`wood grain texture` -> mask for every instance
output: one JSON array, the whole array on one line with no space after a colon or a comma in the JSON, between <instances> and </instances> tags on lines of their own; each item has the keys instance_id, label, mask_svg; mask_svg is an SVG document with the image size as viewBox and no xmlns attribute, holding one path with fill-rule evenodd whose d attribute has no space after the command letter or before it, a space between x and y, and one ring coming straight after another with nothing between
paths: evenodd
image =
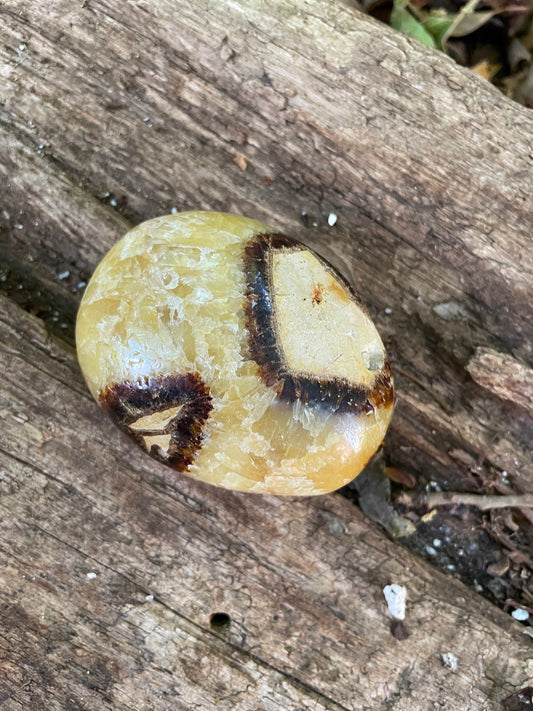
<instances>
[{"instance_id":1,"label":"wood grain texture","mask_svg":"<svg viewBox=\"0 0 533 711\"><path fill-rule=\"evenodd\" d=\"M500 700L524 686L533 673L530 642L516 622L455 580L447 578L385 538L382 532L345 499L335 495L295 501L226 492L182 478L144 456L136 456L83 390L75 359L47 337L38 321L2 297L0 354L4 377L0 408L4 428L1 448L0 641L0 698L3 709L35 708L60 709L430 709L436 701L444 709L501 709ZM381 588L392 581L406 586L408 593L407 640L394 639ZM223 612L232 619L225 630L210 627L210 615ZM455 673L443 664L442 655L451 652L460 665Z\"/></svg>"},{"instance_id":2,"label":"wood grain texture","mask_svg":"<svg viewBox=\"0 0 533 711\"><path fill-rule=\"evenodd\" d=\"M320 0L178 1L56 0L0 2L0 272L3 364L2 403L2 620L0 698L5 708L243 708L281 708L500 709L500 700L532 679L529 649L510 617L392 543L341 496L297 502L241 497L170 478L111 431L84 388L73 355L73 324L83 286L105 252L131 225L174 209L222 209L262 220L313 246L348 276L364 299L392 355L398 394L397 411L385 448L388 464L416 474L421 490L431 481L444 489L506 494L532 492L531 460L532 416L523 392L517 399L485 372L479 353L488 353L510 373L530 374L532 334L532 115L442 56L336 3ZM442 521L461 539L456 554L467 558L470 582L485 584L474 553L488 526L485 518L459 515ZM380 588L393 580L409 590L408 640L391 637ZM525 514L503 532L520 546L517 575L524 585L523 603L532 606L530 524ZM209 627L210 614L227 611L233 621L225 632ZM440 654L451 651L459 658L458 673L443 667ZM339 216L334 228L327 225L330 211ZM425 530L432 541L438 517ZM516 590L508 580L499 598Z\"/></svg>"},{"instance_id":3,"label":"wood grain texture","mask_svg":"<svg viewBox=\"0 0 533 711\"><path fill-rule=\"evenodd\" d=\"M421 471L431 466L435 478L445 483L461 479L462 473L448 451L459 448L485 458L484 481L503 469L512 472L516 489L530 488L530 453L523 448L529 424L475 385L464 368L476 347L492 347L522 361L531 358L531 252L529 245L532 212L531 115L446 59L336 4L320 3L133 3L65 2L44 3L37 18L25 2L5 2L1 9L4 30L3 133L8 150L1 172L9 204L7 256L32 285L42 285L55 299L71 333L76 301L67 288L86 280L100 257L129 224L175 209L205 208L232 211L264 220L313 245L349 275L369 305L400 367L398 413L390 441L396 463ZM325 220L331 210L340 217L332 230ZM300 225L300 211L311 214L309 229ZM240 154L247 158L245 172L233 160ZM70 277L58 285L57 276L67 270Z\"/></svg>"}]
</instances>

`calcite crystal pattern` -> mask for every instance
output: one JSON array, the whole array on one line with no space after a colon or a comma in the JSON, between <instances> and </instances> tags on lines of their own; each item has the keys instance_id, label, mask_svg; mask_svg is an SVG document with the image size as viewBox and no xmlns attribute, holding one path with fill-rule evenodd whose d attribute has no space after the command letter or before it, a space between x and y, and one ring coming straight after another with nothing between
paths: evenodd
<instances>
[{"instance_id":1,"label":"calcite crystal pattern","mask_svg":"<svg viewBox=\"0 0 533 711\"><path fill-rule=\"evenodd\" d=\"M79 310L76 333L79 361L90 391L110 417L147 453L185 475L229 489L285 495L318 495L338 488L355 478L381 443L391 417L393 402L391 374L381 338L356 293L332 267L305 246L256 221L222 213L190 212L149 220L131 231L113 247L97 268L87 288Z\"/></svg>"}]
</instances>

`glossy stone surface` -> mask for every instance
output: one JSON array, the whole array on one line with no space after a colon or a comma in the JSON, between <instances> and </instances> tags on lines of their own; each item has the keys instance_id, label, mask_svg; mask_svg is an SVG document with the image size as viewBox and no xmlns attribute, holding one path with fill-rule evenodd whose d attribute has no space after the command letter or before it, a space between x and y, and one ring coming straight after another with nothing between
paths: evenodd
<instances>
[{"instance_id":1,"label":"glossy stone surface","mask_svg":"<svg viewBox=\"0 0 533 711\"><path fill-rule=\"evenodd\" d=\"M234 490L289 495L318 495L341 487L358 474L381 443L392 415L393 395L390 372L381 339L358 297L334 269L303 245L254 220L220 213L191 212L149 220L131 231L111 249L95 271L80 306L76 333L79 361L89 389L111 418L145 451L166 464L194 478Z\"/></svg>"}]
</instances>

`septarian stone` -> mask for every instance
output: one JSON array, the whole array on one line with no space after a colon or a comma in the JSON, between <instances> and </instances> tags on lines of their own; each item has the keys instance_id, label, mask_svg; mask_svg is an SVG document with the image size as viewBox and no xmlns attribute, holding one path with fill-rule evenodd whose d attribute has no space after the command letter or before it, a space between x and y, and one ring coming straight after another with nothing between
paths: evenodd
<instances>
[{"instance_id":1,"label":"septarian stone","mask_svg":"<svg viewBox=\"0 0 533 711\"><path fill-rule=\"evenodd\" d=\"M381 443L392 415L393 391L390 371L380 336L357 295L332 267L303 245L254 220L220 213L191 212L149 220L131 231L113 247L95 271L80 306L76 333L79 361L89 389L110 417L144 450L163 463L194 478L227 488L252 492L291 495L315 495L338 489L358 474Z\"/></svg>"}]
</instances>

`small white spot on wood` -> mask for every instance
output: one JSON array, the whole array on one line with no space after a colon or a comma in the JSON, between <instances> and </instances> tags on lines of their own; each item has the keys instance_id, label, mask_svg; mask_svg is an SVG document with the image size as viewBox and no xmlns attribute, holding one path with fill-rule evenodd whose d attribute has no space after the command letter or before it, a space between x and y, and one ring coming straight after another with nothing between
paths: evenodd
<instances>
[{"instance_id":1,"label":"small white spot on wood","mask_svg":"<svg viewBox=\"0 0 533 711\"><path fill-rule=\"evenodd\" d=\"M329 214L328 219L328 225L331 227L335 225L337 221L338 217L335 213L334 214L333 212Z\"/></svg>"},{"instance_id":2,"label":"small white spot on wood","mask_svg":"<svg viewBox=\"0 0 533 711\"><path fill-rule=\"evenodd\" d=\"M405 620L405 612L407 591L405 587L397 584L392 584L384 587L383 592L388 608L390 615L395 619L401 621Z\"/></svg>"},{"instance_id":3,"label":"small white spot on wood","mask_svg":"<svg viewBox=\"0 0 533 711\"><path fill-rule=\"evenodd\" d=\"M95 579L97 576L98 575L94 572L88 572L86 575L87 579Z\"/></svg>"},{"instance_id":4,"label":"small white spot on wood","mask_svg":"<svg viewBox=\"0 0 533 711\"><path fill-rule=\"evenodd\" d=\"M458 665L458 661L455 655L450 652L448 652L441 655L444 665L452 671L457 671Z\"/></svg>"},{"instance_id":5,"label":"small white spot on wood","mask_svg":"<svg viewBox=\"0 0 533 711\"><path fill-rule=\"evenodd\" d=\"M433 307L434 312L443 319L448 320L456 318L464 318L468 316L468 311L461 304L451 301L439 304Z\"/></svg>"},{"instance_id":6,"label":"small white spot on wood","mask_svg":"<svg viewBox=\"0 0 533 711\"><path fill-rule=\"evenodd\" d=\"M521 608L517 608L511 613L513 618L518 621L527 621L529 618L529 612L526 610Z\"/></svg>"}]
</instances>

